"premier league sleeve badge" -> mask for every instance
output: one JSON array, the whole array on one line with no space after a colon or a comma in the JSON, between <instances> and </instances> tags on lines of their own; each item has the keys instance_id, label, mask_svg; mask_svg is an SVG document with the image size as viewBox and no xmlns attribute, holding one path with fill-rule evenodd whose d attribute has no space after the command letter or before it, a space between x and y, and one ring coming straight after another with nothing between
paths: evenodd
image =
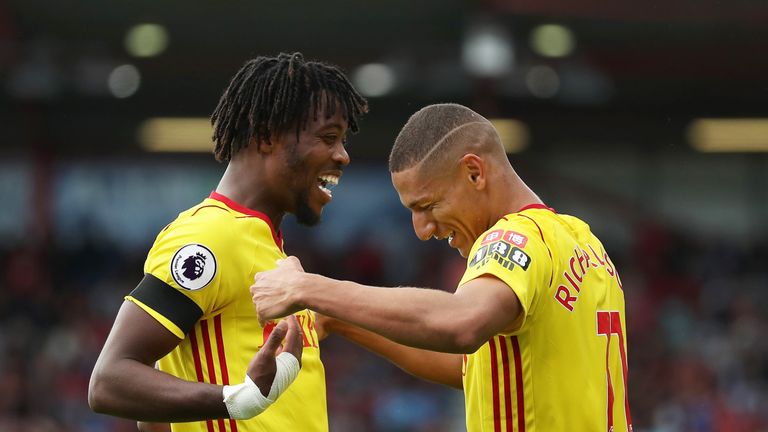
<instances>
[{"instance_id":1,"label":"premier league sleeve badge","mask_svg":"<svg viewBox=\"0 0 768 432\"><path fill-rule=\"evenodd\" d=\"M202 289L210 283L216 274L217 265L215 256L210 249L203 245L199 244L187 244L179 249L174 255L170 265L171 274L175 282L182 288L192 291Z\"/></svg>"}]
</instances>

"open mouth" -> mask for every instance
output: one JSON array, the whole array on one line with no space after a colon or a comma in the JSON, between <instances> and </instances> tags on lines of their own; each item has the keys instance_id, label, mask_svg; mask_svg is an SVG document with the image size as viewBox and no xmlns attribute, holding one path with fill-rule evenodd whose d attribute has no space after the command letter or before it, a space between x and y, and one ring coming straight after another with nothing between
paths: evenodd
<instances>
[{"instance_id":1,"label":"open mouth","mask_svg":"<svg viewBox=\"0 0 768 432\"><path fill-rule=\"evenodd\" d=\"M322 175L317 178L318 182L318 188L329 197L332 197L332 189L337 185L339 181L339 177L335 175Z\"/></svg>"},{"instance_id":2,"label":"open mouth","mask_svg":"<svg viewBox=\"0 0 768 432\"><path fill-rule=\"evenodd\" d=\"M436 235L432 236L437 240L447 240L450 246L455 236L455 231L450 231L447 236L443 237Z\"/></svg>"}]
</instances>

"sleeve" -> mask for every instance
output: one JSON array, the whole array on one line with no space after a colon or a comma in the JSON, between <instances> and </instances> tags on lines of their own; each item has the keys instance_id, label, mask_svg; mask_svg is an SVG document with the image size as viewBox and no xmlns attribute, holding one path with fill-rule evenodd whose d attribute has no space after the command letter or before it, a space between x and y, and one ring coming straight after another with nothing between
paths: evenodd
<instances>
[{"instance_id":1,"label":"sleeve","mask_svg":"<svg viewBox=\"0 0 768 432\"><path fill-rule=\"evenodd\" d=\"M149 253L144 268L145 277L126 298L147 312L182 340L199 319L230 302L233 295L226 278L227 274L246 274L251 268L240 268L247 265L247 260L241 259L241 250L232 229L223 224L207 223L183 224L171 227L159 235Z\"/></svg>"},{"instance_id":2,"label":"sleeve","mask_svg":"<svg viewBox=\"0 0 768 432\"><path fill-rule=\"evenodd\" d=\"M480 276L492 275L506 283L516 294L524 311L520 327L523 326L539 293L548 287L552 271L552 260L548 249L543 241L538 227L531 221L525 218L512 216L510 220L503 220L479 237L473 246L468 260L467 269L458 285L462 285Z\"/></svg>"},{"instance_id":3,"label":"sleeve","mask_svg":"<svg viewBox=\"0 0 768 432\"><path fill-rule=\"evenodd\" d=\"M200 318L203 314L202 309L189 297L184 295L177 289L159 279L150 273L146 273L144 277L134 290L125 299L132 302L148 313L181 340Z\"/></svg>"}]
</instances>

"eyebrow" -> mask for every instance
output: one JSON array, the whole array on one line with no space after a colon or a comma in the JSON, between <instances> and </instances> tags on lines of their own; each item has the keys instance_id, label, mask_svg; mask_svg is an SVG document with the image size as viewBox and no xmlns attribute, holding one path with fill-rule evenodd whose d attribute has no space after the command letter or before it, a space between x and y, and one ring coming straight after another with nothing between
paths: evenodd
<instances>
[{"instance_id":1,"label":"eyebrow","mask_svg":"<svg viewBox=\"0 0 768 432\"><path fill-rule=\"evenodd\" d=\"M338 122L331 122L333 123L328 123L320 126L317 130L320 131L333 128L340 130L344 130L343 124Z\"/></svg>"},{"instance_id":2,"label":"eyebrow","mask_svg":"<svg viewBox=\"0 0 768 432\"><path fill-rule=\"evenodd\" d=\"M429 202L431 201L427 198L418 198L416 199L404 204L408 209L413 209L417 207L423 207L425 202Z\"/></svg>"}]
</instances>

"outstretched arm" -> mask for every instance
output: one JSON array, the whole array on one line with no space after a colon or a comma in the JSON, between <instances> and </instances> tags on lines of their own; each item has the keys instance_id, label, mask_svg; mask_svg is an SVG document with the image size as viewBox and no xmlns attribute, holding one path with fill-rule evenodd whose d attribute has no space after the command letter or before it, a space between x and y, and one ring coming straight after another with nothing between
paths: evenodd
<instances>
[{"instance_id":1,"label":"outstretched arm","mask_svg":"<svg viewBox=\"0 0 768 432\"><path fill-rule=\"evenodd\" d=\"M337 334L385 358L406 372L419 378L458 389L462 389L462 354L443 353L404 346L364 329L336 319L318 315L314 326L320 331Z\"/></svg>"},{"instance_id":2,"label":"outstretched arm","mask_svg":"<svg viewBox=\"0 0 768 432\"><path fill-rule=\"evenodd\" d=\"M181 422L230 417L223 399L223 387L219 385L186 381L154 368L154 363L177 346L180 340L146 312L132 302L126 301L121 307L109 336L94 368L90 381L88 399L90 407L96 412L148 422ZM285 350L290 352L300 360L302 347L298 325L294 319L285 320L275 329L265 345L255 356L248 370L248 374L266 397L275 376L275 355L282 350L280 343L286 338Z\"/></svg>"},{"instance_id":3,"label":"outstretched arm","mask_svg":"<svg viewBox=\"0 0 768 432\"><path fill-rule=\"evenodd\" d=\"M171 432L171 427L169 423L159 423L137 422L137 428L139 432Z\"/></svg>"},{"instance_id":4,"label":"outstretched arm","mask_svg":"<svg viewBox=\"0 0 768 432\"><path fill-rule=\"evenodd\" d=\"M340 281L313 274L304 273L297 258L291 257L279 262L277 269L257 274L251 291L260 319L269 319L307 308L364 328L403 345L435 351L458 353L472 353L495 334L513 330L522 308L514 291L505 283L496 277L488 275L476 278L459 287L453 294L437 290L417 288L384 288L367 286L347 281Z\"/></svg>"}]
</instances>

